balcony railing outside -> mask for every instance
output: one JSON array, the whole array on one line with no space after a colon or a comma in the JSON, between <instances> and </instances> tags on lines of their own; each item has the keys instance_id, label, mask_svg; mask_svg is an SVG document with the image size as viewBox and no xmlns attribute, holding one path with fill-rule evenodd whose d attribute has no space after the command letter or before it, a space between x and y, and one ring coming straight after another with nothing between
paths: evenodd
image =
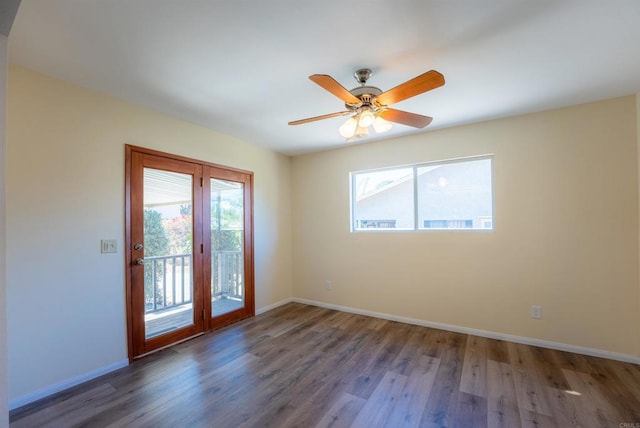
<instances>
[{"instance_id":1,"label":"balcony railing outside","mask_svg":"<svg viewBox=\"0 0 640 428\"><path fill-rule=\"evenodd\" d=\"M191 254L145 257L145 313L152 313L193 302L192 301L191 290L192 277L191 272Z\"/></svg>"},{"instance_id":2,"label":"balcony railing outside","mask_svg":"<svg viewBox=\"0 0 640 428\"><path fill-rule=\"evenodd\" d=\"M243 286L243 256L241 251L233 251L225 250L223 251L214 251L212 261L212 299L229 298L242 299L244 287Z\"/></svg>"},{"instance_id":3,"label":"balcony railing outside","mask_svg":"<svg viewBox=\"0 0 640 428\"><path fill-rule=\"evenodd\" d=\"M192 263L191 254L145 257L145 313L150 314L192 303L192 274L191 269ZM212 259L212 299L216 300L222 298L232 298L241 300L243 296L243 257L241 251L214 251Z\"/></svg>"}]
</instances>

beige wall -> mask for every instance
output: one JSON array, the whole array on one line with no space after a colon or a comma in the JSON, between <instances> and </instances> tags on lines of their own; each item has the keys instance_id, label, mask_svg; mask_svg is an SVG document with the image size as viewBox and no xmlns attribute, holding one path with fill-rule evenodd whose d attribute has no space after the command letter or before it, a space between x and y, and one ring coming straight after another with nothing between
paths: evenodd
<instances>
[{"instance_id":1,"label":"beige wall","mask_svg":"<svg viewBox=\"0 0 640 428\"><path fill-rule=\"evenodd\" d=\"M640 293L638 283L638 212L637 115L634 96L442 130L381 142L375 142L294 158L292 164L294 291L296 297L369 311L636 356L640 355ZM494 154L494 232L354 233L349 232L349 171L477 155ZM543 318L535 321L528 316L532 304L543 306ZM333 290L324 289L324 279L334 280Z\"/></svg>"},{"instance_id":2,"label":"beige wall","mask_svg":"<svg viewBox=\"0 0 640 428\"><path fill-rule=\"evenodd\" d=\"M7 310L6 293L5 244L6 240L5 225L5 196L6 164L5 160L6 150L6 120L7 88L7 68L8 64L7 55L7 50L8 40L6 36L0 34L0 428L8 427L8 398L7 369L7 331L6 314Z\"/></svg>"},{"instance_id":3,"label":"beige wall","mask_svg":"<svg viewBox=\"0 0 640 428\"><path fill-rule=\"evenodd\" d=\"M292 295L291 264L290 158L200 127L94 93L24 69L11 67L9 71L7 201L7 284L9 340L9 397L13 400L123 361L127 357L126 342L124 276L124 144L128 143L225 165L254 171L256 309L273 304ZM100 254L99 241L106 238L118 239L118 254Z\"/></svg>"}]
</instances>

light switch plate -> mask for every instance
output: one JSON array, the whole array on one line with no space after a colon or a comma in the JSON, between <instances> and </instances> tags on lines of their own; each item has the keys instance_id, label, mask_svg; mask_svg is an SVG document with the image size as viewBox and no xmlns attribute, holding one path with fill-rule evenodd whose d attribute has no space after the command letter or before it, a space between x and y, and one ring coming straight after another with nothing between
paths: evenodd
<instances>
[{"instance_id":1,"label":"light switch plate","mask_svg":"<svg viewBox=\"0 0 640 428\"><path fill-rule=\"evenodd\" d=\"M101 253L117 253L117 240L113 239L104 239L106 240L101 240Z\"/></svg>"}]
</instances>

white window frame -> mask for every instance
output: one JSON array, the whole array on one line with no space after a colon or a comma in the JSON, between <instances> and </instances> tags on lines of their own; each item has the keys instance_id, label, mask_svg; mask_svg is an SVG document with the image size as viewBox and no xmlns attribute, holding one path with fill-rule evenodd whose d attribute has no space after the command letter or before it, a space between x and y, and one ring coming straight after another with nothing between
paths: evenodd
<instances>
[{"instance_id":1,"label":"white window frame","mask_svg":"<svg viewBox=\"0 0 640 428\"><path fill-rule=\"evenodd\" d=\"M350 231L353 233L391 233L414 232L422 233L447 232L458 232L467 233L471 232L482 233L493 232L495 229L495 199L494 176L494 154L481 155L424 162L420 163L370 169L355 171L349 173L349 179L350 213L349 217L350 223ZM491 217L482 216L481 220L484 224L488 219L491 224L491 228L430 228L420 227L418 195L418 169L426 166L441 165L476 161L486 159L490 159L491 189ZM413 196L414 222L413 229L407 228L356 228L356 221L354 217L356 210L356 199L355 176L359 174L401 169L402 168L413 168Z\"/></svg>"}]
</instances>

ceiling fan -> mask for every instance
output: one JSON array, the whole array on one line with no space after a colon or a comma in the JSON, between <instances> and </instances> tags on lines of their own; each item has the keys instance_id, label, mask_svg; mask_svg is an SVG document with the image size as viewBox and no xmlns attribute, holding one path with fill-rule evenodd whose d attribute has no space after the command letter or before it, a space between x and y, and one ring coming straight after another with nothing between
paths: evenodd
<instances>
[{"instance_id":1,"label":"ceiling fan","mask_svg":"<svg viewBox=\"0 0 640 428\"><path fill-rule=\"evenodd\" d=\"M365 85L372 74L370 69L363 68L356 71L353 78L361 85L349 91L329 75L319 74L310 75L309 79L345 102L346 111L338 112L289 122L288 125L297 125L340 116L352 115L339 129L339 133L348 141L367 136L371 125L377 133L388 131L392 125L388 122L393 122L418 128L424 128L432 122L431 117L408 112L391 108L388 106L444 85L445 81L442 74L434 70L428 71L385 92L376 87Z\"/></svg>"}]
</instances>

